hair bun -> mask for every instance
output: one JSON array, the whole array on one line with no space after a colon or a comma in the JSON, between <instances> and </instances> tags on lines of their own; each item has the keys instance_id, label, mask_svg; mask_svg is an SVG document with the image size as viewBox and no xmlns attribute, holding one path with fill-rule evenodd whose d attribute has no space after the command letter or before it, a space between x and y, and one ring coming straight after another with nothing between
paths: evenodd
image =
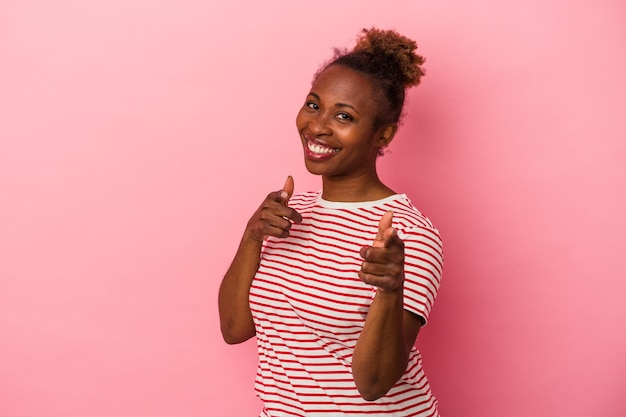
<instances>
[{"instance_id":1,"label":"hair bun","mask_svg":"<svg viewBox=\"0 0 626 417\"><path fill-rule=\"evenodd\" d=\"M415 53L417 46L416 42L400 34L393 30L383 30L375 28L361 30L362 31L352 52L358 52L365 53L371 56L373 60L381 63L387 63L384 70L397 74L401 79L405 87L415 86L419 84L421 76L424 76L424 71L421 67L425 60L423 57Z\"/></svg>"}]
</instances>

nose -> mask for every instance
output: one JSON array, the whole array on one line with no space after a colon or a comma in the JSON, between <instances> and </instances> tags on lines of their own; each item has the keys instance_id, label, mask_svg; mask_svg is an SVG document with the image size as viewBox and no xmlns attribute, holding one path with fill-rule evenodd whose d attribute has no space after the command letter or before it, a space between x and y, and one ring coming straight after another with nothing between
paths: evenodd
<instances>
[{"instance_id":1,"label":"nose","mask_svg":"<svg viewBox=\"0 0 626 417\"><path fill-rule=\"evenodd\" d=\"M332 134L332 129L330 128L330 124L328 118L325 114L321 113L317 113L309 120L308 127L310 132L315 136L330 135Z\"/></svg>"}]
</instances>

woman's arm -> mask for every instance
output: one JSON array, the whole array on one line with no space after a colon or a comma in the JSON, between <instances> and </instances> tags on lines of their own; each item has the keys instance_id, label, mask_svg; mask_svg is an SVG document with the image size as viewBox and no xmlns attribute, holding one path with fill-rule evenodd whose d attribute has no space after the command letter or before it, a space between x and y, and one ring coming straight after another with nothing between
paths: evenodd
<instances>
[{"instance_id":1,"label":"woman's arm","mask_svg":"<svg viewBox=\"0 0 626 417\"><path fill-rule=\"evenodd\" d=\"M378 234L372 246L361 249L361 256L365 259L358 276L365 282L378 287L377 293L371 305L362 331L355 348L353 356L352 371L356 386L364 399L372 401L384 396L403 375L407 367L409 354L422 324L422 318L403 309L404 257L404 244L392 227L392 212L387 212L381 220Z\"/></svg>"},{"instance_id":2,"label":"woman's arm","mask_svg":"<svg viewBox=\"0 0 626 417\"><path fill-rule=\"evenodd\" d=\"M218 303L222 336L227 344L237 344L249 339L255 335L255 329L248 302L248 294L254 276L258 268L262 242L255 239L246 231L243 236L235 256L221 283L218 298Z\"/></svg>"},{"instance_id":3,"label":"woman's arm","mask_svg":"<svg viewBox=\"0 0 626 417\"><path fill-rule=\"evenodd\" d=\"M263 240L269 236L279 237L283 238L288 236L292 222L300 223L302 219L298 212L288 207L287 203L293 192L294 186L292 177L288 177L283 189L269 194L259 208L249 220L235 256L220 285L218 300L221 332L225 341L230 344L237 344L249 339L255 335L255 330L251 312L249 306L249 290L254 277L258 269Z\"/></svg>"},{"instance_id":4,"label":"woman's arm","mask_svg":"<svg viewBox=\"0 0 626 417\"><path fill-rule=\"evenodd\" d=\"M354 380L361 396L368 401L373 401L385 395L394 386L404 373L407 367L409 354L423 321L419 316L402 309L402 291L391 293L379 291L371 305L365 324L354 351L352 366Z\"/></svg>"}]
</instances>

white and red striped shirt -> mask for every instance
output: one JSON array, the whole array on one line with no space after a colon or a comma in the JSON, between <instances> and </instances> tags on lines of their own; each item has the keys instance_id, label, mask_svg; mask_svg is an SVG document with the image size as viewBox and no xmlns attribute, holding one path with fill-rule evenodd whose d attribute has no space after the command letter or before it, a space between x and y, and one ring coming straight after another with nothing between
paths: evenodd
<instances>
[{"instance_id":1,"label":"white and red striped shirt","mask_svg":"<svg viewBox=\"0 0 626 417\"><path fill-rule=\"evenodd\" d=\"M264 243L260 265L250 290L250 305L256 329L259 359L255 388L264 405L262 417L297 416L349 416L380 415L438 417L437 404L422 368L420 355L415 346L410 353L409 364L404 375L385 396L375 401L365 401L358 392L351 372L352 354L377 288L362 282L357 275L363 261L359 254L361 248L372 243L377 234L379 221L386 211L393 210L393 224L405 246L404 309L427 319L439 287L443 263L442 246L438 231L412 204L405 195L399 194L377 201L347 203L322 200L320 191L294 195L288 204L303 216L302 224L293 224L288 239L270 238Z\"/></svg>"}]
</instances>

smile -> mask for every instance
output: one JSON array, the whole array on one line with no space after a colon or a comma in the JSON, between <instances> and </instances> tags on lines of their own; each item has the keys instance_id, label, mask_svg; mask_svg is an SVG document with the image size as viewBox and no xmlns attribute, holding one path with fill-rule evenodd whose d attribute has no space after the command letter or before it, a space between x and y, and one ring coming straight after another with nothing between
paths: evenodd
<instances>
[{"instance_id":1,"label":"smile","mask_svg":"<svg viewBox=\"0 0 626 417\"><path fill-rule=\"evenodd\" d=\"M318 156L322 156L332 154L340 151L340 149L338 148L333 148L327 147L317 144L314 143L310 141L307 141L307 147L309 151L313 154Z\"/></svg>"}]
</instances>

